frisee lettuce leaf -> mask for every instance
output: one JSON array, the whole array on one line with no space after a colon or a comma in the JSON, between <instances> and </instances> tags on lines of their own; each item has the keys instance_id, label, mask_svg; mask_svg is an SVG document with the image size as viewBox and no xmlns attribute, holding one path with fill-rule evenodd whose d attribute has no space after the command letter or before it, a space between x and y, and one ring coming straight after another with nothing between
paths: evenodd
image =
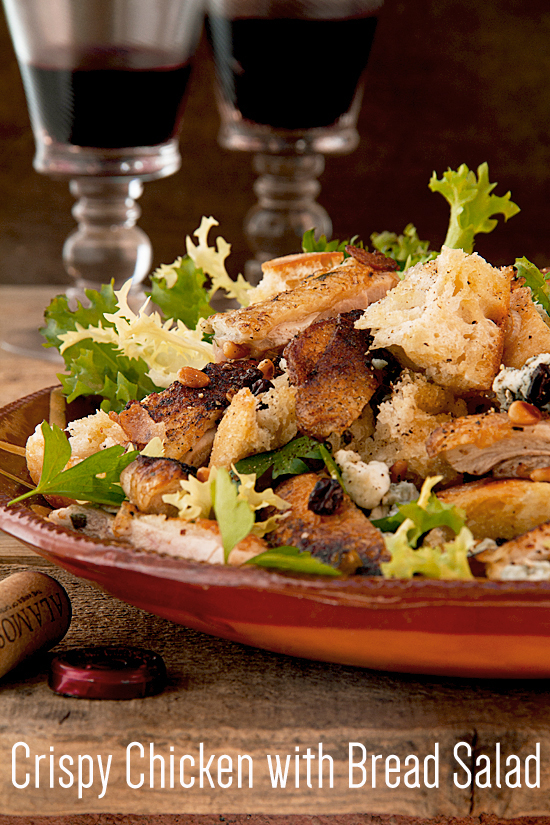
<instances>
[{"instance_id":1,"label":"frisee lettuce leaf","mask_svg":"<svg viewBox=\"0 0 550 825\"><path fill-rule=\"evenodd\" d=\"M316 559L307 551L300 551L299 548L292 546L281 546L264 552L248 560L246 564L273 569L305 573L313 575L321 575L333 577L337 577L341 575L340 571Z\"/></svg>"},{"instance_id":2,"label":"frisee lettuce leaf","mask_svg":"<svg viewBox=\"0 0 550 825\"><path fill-rule=\"evenodd\" d=\"M441 475L425 479L418 500L401 506L399 510L405 517L394 533L384 533L385 545L391 555L390 561L380 564L384 577L409 578L415 575L423 575L429 578L442 579L466 579L473 578L468 561L468 551L473 546L474 540L471 532L464 524L464 513L458 508L440 502L432 492L432 488L442 479ZM439 546L422 545L417 547L419 540L430 530L443 526L450 527L456 535L454 539Z\"/></svg>"},{"instance_id":3,"label":"frisee lettuce leaf","mask_svg":"<svg viewBox=\"0 0 550 825\"><path fill-rule=\"evenodd\" d=\"M192 259L187 255L176 259L172 265L162 265L151 275L151 290L146 293L159 308L165 317L180 320L190 329L195 329L200 318L206 318L214 312L209 303L208 293L204 286L207 278L202 269L196 267Z\"/></svg>"},{"instance_id":4,"label":"frisee lettuce leaf","mask_svg":"<svg viewBox=\"0 0 550 825\"><path fill-rule=\"evenodd\" d=\"M489 171L487 163L482 163L477 170L477 175L463 163L456 171L448 169L439 180L434 171L428 186L432 191L441 193L450 204L451 210L447 235L443 245L470 253L474 250L474 238L476 234L492 232L498 221L491 216L501 213L506 221L521 210L511 199L510 191L500 198L491 192L498 184L489 182Z\"/></svg>"},{"instance_id":5,"label":"frisee lettuce leaf","mask_svg":"<svg viewBox=\"0 0 550 825\"><path fill-rule=\"evenodd\" d=\"M208 295L210 300L219 289L224 290L229 298L235 298L243 307L249 304L249 292L253 287L239 274L236 280L231 279L225 267L225 261L231 250L230 244L221 236L216 237L216 247L209 247L208 242L208 235L212 227L218 226L218 222L212 217L202 217L200 226L193 234L197 239L196 245L188 235L186 239L187 255L191 258L195 266L209 276L211 280L211 285Z\"/></svg>"},{"instance_id":6,"label":"frisee lettuce leaf","mask_svg":"<svg viewBox=\"0 0 550 825\"><path fill-rule=\"evenodd\" d=\"M464 580L473 578L468 562L468 552L473 543L473 537L468 528L464 527L455 539L445 543L440 547L425 545L417 549L411 547L401 529L395 533L385 537L386 546L391 554L391 562L384 562L380 564L383 575L387 578L409 579L416 575L422 575L428 578L437 579L453 579Z\"/></svg>"},{"instance_id":7,"label":"frisee lettuce leaf","mask_svg":"<svg viewBox=\"0 0 550 825\"><path fill-rule=\"evenodd\" d=\"M251 456L241 459L236 465L236 470L240 473L256 473L258 478L265 473L268 469L272 468L272 476L274 480L280 476L287 475L295 475L311 471L304 459L326 460L321 451L322 444L318 441L307 436L298 436L280 448Z\"/></svg>"},{"instance_id":8,"label":"frisee lettuce leaf","mask_svg":"<svg viewBox=\"0 0 550 825\"><path fill-rule=\"evenodd\" d=\"M525 257L516 260L514 265L517 271L517 277L524 279L525 285L529 287L532 293L533 299L542 306L547 313L550 314L550 273L543 273L532 263Z\"/></svg>"},{"instance_id":9,"label":"frisee lettuce leaf","mask_svg":"<svg viewBox=\"0 0 550 825\"><path fill-rule=\"evenodd\" d=\"M403 271L419 263L424 263L436 257L438 252L429 249L429 241L421 241L418 236L417 229L413 224L409 222L401 235L387 231L371 234L370 239L373 247L387 256L393 258L399 265L399 270Z\"/></svg>"},{"instance_id":10,"label":"frisee lettuce leaf","mask_svg":"<svg viewBox=\"0 0 550 825\"><path fill-rule=\"evenodd\" d=\"M71 456L71 449L69 443L62 430L54 424L51 428L45 420L40 427L44 438L44 458L40 482L35 488L12 500L10 504L16 503L35 495L59 495L78 500L99 504L117 506L124 502L125 496L119 481L122 470L137 458L139 453L135 451L125 452L122 446L116 445L89 456L68 469L64 469Z\"/></svg>"}]
</instances>

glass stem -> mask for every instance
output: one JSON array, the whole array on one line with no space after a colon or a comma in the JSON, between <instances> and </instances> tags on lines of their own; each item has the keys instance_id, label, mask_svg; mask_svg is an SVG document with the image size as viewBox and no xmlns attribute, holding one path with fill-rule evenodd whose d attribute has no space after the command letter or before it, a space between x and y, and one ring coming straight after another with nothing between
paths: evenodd
<instances>
[{"instance_id":1,"label":"glass stem","mask_svg":"<svg viewBox=\"0 0 550 825\"><path fill-rule=\"evenodd\" d=\"M141 283L150 271L152 258L152 248L149 237L135 224L142 212L135 201L143 193L143 185L140 179L108 177L73 178L70 183L70 192L78 199L71 212L78 223L78 228L68 236L63 248L63 262L67 271L75 281L74 287L68 290L68 294L80 299L85 288L98 289L101 284L108 283L114 278L116 288L131 277L135 286Z\"/></svg>"},{"instance_id":2,"label":"glass stem","mask_svg":"<svg viewBox=\"0 0 550 825\"><path fill-rule=\"evenodd\" d=\"M259 201L247 214L244 225L245 233L256 260L247 263L247 278L255 279L259 278L261 262L284 255L301 251L301 240L304 232L312 228L316 228L316 237L324 233L329 238L333 227L328 212L315 201L322 187L317 179L324 170L324 157L320 154L288 155L274 155L258 153L254 156L253 167L260 176L254 184L254 189Z\"/></svg>"}]
</instances>

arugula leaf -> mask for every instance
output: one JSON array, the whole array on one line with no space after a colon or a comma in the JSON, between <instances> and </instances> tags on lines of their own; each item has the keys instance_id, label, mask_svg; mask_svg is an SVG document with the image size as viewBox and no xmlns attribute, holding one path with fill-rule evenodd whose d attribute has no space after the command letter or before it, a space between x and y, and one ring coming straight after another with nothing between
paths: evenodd
<instances>
[{"instance_id":1,"label":"arugula leaf","mask_svg":"<svg viewBox=\"0 0 550 825\"><path fill-rule=\"evenodd\" d=\"M519 212L519 207L510 200L511 192L499 197L490 193L498 184L489 182L488 163L482 163L477 170L477 180L475 172L469 170L466 164L462 164L457 171L447 170L439 181L434 171L429 184L430 189L443 195L450 204L451 210L448 230L444 245L471 253L474 247L474 236L479 232L487 233L492 231L498 222L491 217L496 214L502 214L506 220Z\"/></svg>"},{"instance_id":2,"label":"arugula leaf","mask_svg":"<svg viewBox=\"0 0 550 825\"><path fill-rule=\"evenodd\" d=\"M209 303L208 293L204 286L206 277L202 269L196 267L192 259L188 255L178 258L171 266L160 266L151 277L151 291L146 293L162 312L165 318L170 318L180 320L190 329L195 329L200 318L206 318L214 312Z\"/></svg>"},{"instance_id":3,"label":"arugula leaf","mask_svg":"<svg viewBox=\"0 0 550 825\"><path fill-rule=\"evenodd\" d=\"M46 323L44 327L40 329L40 333L45 337L47 342L45 346L60 348L61 342L59 335L67 332L76 330L78 323L83 327L96 326L101 322L104 327L113 327L114 323L106 321L104 313L112 313L117 309L118 303L114 291L113 281L107 285L102 285L99 291L88 289L84 290L90 304L87 308L79 301L74 311L70 309L67 295L63 294L55 297L46 309L44 315Z\"/></svg>"},{"instance_id":4,"label":"arugula leaf","mask_svg":"<svg viewBox=\"0 0 550 825\"><path fill-rule=\"evenodd\" d=\"M546 312L550 314L550 273L543 274L539 269L525 257L516 260L514 265L517 271L517 278L523 278L525 283L531 290L533 299L543 307Z\"/></svg>"},{"instance_id":5,"label":"arugula leaf","mask_svg":"<svg viewBox=\"0 0 550 825\"><path fill-rule=\"evenodd\" d=\"M281 546L264 552L248 560L245 564L252 564L260 567L297 572L308 573L314 575L322 575L336 577L341 575L340 571L316 559L307 551L300 551L297 547L289 546Z\"/></svg>"},{"instance_id":6,"label":"arugula leaf","mask_svg":"<svg viewBox=\"0 0 550 825\"><path fill-rule=\"evenodd\" d=\"M387 231L371 234L370 239L373 247L396 261L400 266L401 272L419 263L424 263L436 257L438 253L429 249L429 241L420 241L416 228L413 224L409 222L401 235Z\"/></svg>"},{"instance_id":7,"label":"arugula leaf","mask_svg":"<svg viewBox=\"0 0 550 825\"><path fill-rule=\"evenodd\" d=\"M255 473L258 478L269 469L272 468L272 478L275 479L283 475L294 475L309 472L310 468L303 459L309 458L324 461L321 451L322 444L316 440L307 436L298 436L279 449L274 450L250 456L241 460L235 465L238 472L244 474Z\"/></svg>"},{"instance_id":8,"label":"arugula leaf","mask_svg":"<svg viewBox=\"0 0 550 825\"><path fill-rule=\"evenodd\" d=\"M126 356L113 344L94 341L90 338L86 338L66 349L63 354L69 375L58 375L69 403L79 396L98 395L104 397L100 407L105 411L119 411L131 400L138 400L159 389L147 375L149 367L143 359L131 359Z\"/></svg>"},{"instance_id":9,"label":"arugula leaf","mask_svg":"<svg viewBox=\"0 0 550 825\"><path fill-rule=\"evenodd\" d=\"M254 511L246 500L239 499L237 486L232 482L229 472L224 468L218 468L216 475L212 483L212 495L213 507L222 539L225 562L227 563L228 557L232 549L251 532L255 521Z\"/></svg>"},{"instance_id":10,"label":"arugula leaf","mask_svg":"<svg viewBox=\"0 0 550 825\"><path fill-rule=\"evenodd\" d=\"M89 456L68 469L63 469L70 457L71 451L69 443L63 432L55 424L51 427L44 421L41 426L44 439L44 460L40 482L35 488L12 500L10 505L39 494L61 495L70 498L101 504L117 506L124 502L125 496L119 481L122 470L140 454L136 451L124 452L122 445L116 445Z\"/></svg>"}]
</instances>

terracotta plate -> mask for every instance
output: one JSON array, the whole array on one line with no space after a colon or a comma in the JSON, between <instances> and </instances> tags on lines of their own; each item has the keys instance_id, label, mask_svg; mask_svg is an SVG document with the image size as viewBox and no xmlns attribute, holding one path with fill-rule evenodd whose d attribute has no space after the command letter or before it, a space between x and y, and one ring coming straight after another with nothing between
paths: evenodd
<instances>
[{"instance_id":1,"label":"terracotta plate","mask_svg":"<svg viewBox=\"0 0 550 825\"><path fill-rule=\"evenodd\" d=\"M80 577L91 580L116 597L172 621L220 637L282 653L319 660L386 670L431 674L492 677L550 677L550 582L492 582L481 579L465 582L419 580L399 581L355 577L344 581L273 573L253 568L237 569L185 561L137 550L122 543L85 538L50 523L32 512L28 503L7 507L8 501L25 490L22 485L0 473L0 528L21 540L43 556ZM50 389L45 389L0 409L0 440L23 446L36 424L48 417ZM18 478L28 478L24 459L0 449L0 469ZM90 411L71 409L73 418Z\"/></svg>"}]
</instances>

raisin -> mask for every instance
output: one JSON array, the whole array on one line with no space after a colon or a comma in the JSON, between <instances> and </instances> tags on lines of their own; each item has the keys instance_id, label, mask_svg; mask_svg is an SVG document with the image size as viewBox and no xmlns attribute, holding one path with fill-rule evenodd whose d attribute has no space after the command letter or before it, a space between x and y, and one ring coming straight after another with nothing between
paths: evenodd
<instances>
[{"instance_id":1,"label":"raisin","mask_svg":"<svg viewBox=\"0 0 550 825\"><path fill-rule=\"evenodd\" d=\"M318 515L331 515L338 511L342 504L343 500L343 490L339 482L333 479L323 478L317 482L310 495L308 501L308 509Z\"/></svg>"},{"instance_id":2,"label":"raisin","mask_svg":"<svg viewBox=\"0 0 550 825\"><path fill-rule=\"evenodd\" d=\"M251 393L255 396L265 392L274 387L273 383L269 380L262 377L262 378L254 382L250 387Z\"/></svg>"},{"instance_id":3,"label":"raisin","mask_svg":"<svg viewBox=\"0 0 550 825\"><path fill-rule=\"evenodd\" d=\"M531 382L525 399L530 403L538 407L542 407L550 402L550 365L546 364L539 364L533 372L531 376Z\"/></svg>"},{"instance_id":4,"label":"raisin","mask_svg":"<svg viewBox=\"0 0 550 825\"><path fill-rule=\"evenodd\" d=\"M82 513L75 513L70 515L70 519L74 530L81 530L85 528L87 524L87 518L86 514Z\"/></svg>"}]
</instances>

